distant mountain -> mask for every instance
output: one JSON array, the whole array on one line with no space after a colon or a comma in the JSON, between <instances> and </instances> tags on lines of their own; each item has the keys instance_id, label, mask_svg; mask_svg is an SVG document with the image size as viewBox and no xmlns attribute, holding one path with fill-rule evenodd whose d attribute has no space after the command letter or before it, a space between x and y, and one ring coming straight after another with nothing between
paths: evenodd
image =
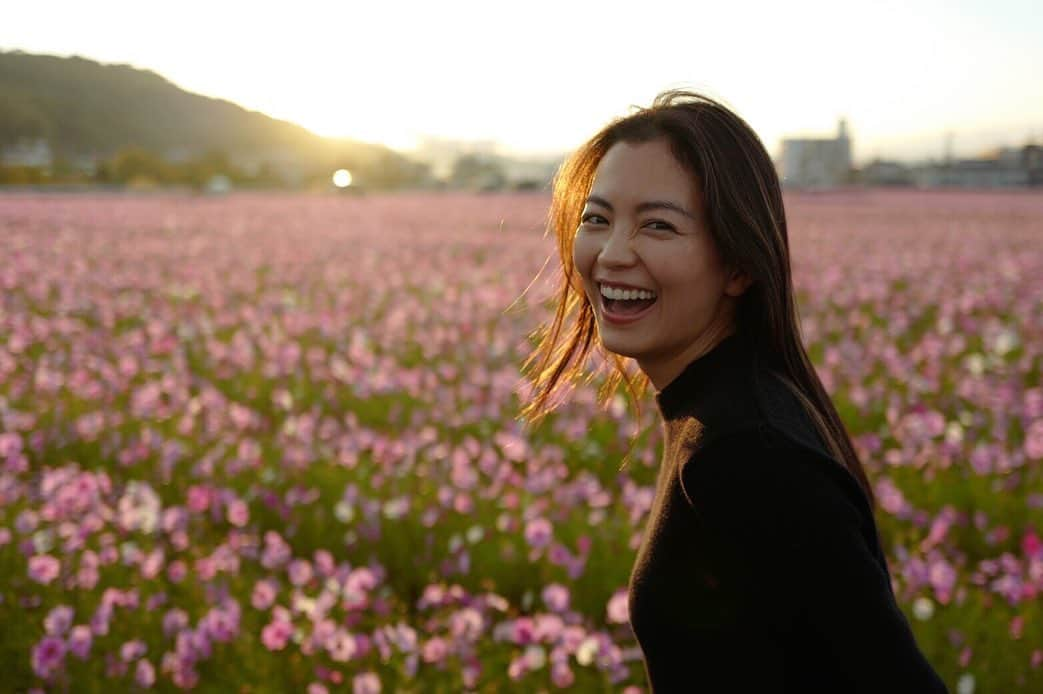
<instances>
[{"instance_id":1,"label":"distant mountain","mask_svg":"<svg viewBox=\"0 0 1043 694\"><path fill-rule=\"evenodd\" d=\"M135 145L165 156L192 156L217 148L237 160L249 162L272 161L306 170L339 166L391 170L402 176L421 175L415 163L384 146L343 139L323 138L300 126L245 109L233 103L186 92L155 73L121 64L104 64L76 56L67 58L0 50L0 147L26 139L44 138L57 156L110 156L123 147Z\"/></svg>"}]
</instances>

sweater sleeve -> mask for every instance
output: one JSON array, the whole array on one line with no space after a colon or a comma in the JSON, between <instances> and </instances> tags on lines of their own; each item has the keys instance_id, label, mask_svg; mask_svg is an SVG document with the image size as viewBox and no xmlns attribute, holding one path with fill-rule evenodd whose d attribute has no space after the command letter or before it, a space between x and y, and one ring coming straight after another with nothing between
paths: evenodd
<instances>
[{"instance_id":1,"label":"sweater sleeve","mask_svg":"<svg viewBox=\"0 0 1043 694\"><path fill-rule=\"evenodd\" d=\"M894 599L885 570L876 559L862 527L871 521L823 466L830 463L795 445L771 446L757 430L721 438L683 462L679 474L685 496L729 558L731 578L749 606L751 617L784 642L802 637L822 646L823 654L851 683L851 692L947 692L945 685L920 651L909 624Z\"/></svg>"}]
</instances>

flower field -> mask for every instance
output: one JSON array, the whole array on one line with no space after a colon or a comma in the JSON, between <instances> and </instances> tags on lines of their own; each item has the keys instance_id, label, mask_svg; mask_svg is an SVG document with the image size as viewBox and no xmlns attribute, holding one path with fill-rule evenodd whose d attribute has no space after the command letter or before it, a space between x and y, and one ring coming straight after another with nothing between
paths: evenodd
<instances>
[{"instance_id":1,"label":"flower field","mask_svg":"<svg viewBox=\"0 0 1043 694\"><path fill-rule=\"evenodd\" d=\"M566 404L531 432L517 420L530 333L548 314L556 260L530 285L555 246L542 232L549 197L543 194L234 195L230 196L2 194L0 198L0 583L0 689L16 691L411 692L647 691L641 655L627 623L626 584L651 501L661 437L651 396L638 417L621 396L603 411L595 403L596 382L579 385ZM793 264L806 344L855 441L879 499L878 522L899 598L923 650L954 692L1043 691L1043 200L1039 193L875 191L791 194L787 199Z\"/></svg>"}]
</instances>

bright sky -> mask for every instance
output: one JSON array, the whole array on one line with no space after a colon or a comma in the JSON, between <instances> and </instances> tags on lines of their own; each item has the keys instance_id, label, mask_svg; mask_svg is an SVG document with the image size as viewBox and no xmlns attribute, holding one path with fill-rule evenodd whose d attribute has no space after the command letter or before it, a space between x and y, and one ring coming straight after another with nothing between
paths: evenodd
<instances>
[{"instance_id":1,"label":"bright sky","mask_svg":"<svg viewBox=\"0 0 1043 694\"><path fill-rule=\"evenodd\" d=\"M153 70L188 91L222 98L302 125L318 133L384 143L405 151L423 134L466 140L496 140L508 151L540 153L568 151L632 104L647 105L659 90L680 86L702 90L729 103L754 127L774 156L785 136L832 136L839 117L847 118L857 164L877 156L907 160L943 154L948 131L956 156L973 156L990 147L1043 141L1043 9L1038 0L915 0L844 3L833 0L793 0L756 3L640 0L579 2L565 0L365 2L297 0L291 3L183 0L176 3L36 0L9 4L0 23L0 49L83 57Z\"/></svg>"}]
</instances>

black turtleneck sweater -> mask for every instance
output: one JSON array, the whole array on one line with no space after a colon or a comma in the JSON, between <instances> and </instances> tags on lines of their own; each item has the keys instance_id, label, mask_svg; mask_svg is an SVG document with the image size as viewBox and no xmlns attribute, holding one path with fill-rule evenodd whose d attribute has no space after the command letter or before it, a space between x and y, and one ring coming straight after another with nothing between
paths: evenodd
<instances>
[{"instance_id":1,"label":"black turtleneck sweater","mask_svg":"<svg viewBox=\"0 0 1043 694\"><path fill-rule=\"evenodd\" d=\"M781 380L757 364L753 350L739 334L732 334L691 364L655 397L663 422L665 442L656 495L629 583L630 622L641 648L648 680L654 692L878 692L890 694L947 692L946 687L918 647L906 618L898 607L869 502L857 480L828 450L799 401Z\"/></svg>"}]
</instances>

